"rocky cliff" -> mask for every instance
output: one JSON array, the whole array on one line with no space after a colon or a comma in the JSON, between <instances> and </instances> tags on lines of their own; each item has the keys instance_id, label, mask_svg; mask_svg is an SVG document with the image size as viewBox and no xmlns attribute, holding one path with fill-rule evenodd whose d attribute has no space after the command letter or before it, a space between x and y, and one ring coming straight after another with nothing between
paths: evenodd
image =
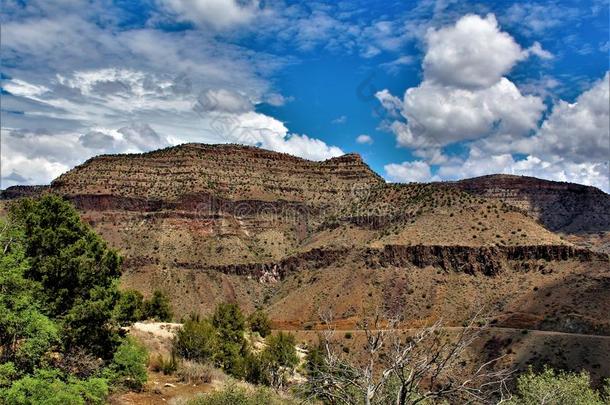
<instances>
[{"instance_id":1,"label":"rocky cliff","mask_svg":"<svg viewBox=\"0 0 610 405\"><path fill-rule=\"evenodd\" d=\"M584 324L588 330L609 330L603 314L607 306L608 256L573 246L570 232L610 232L608 195L591 187L510 176L490 176L458 182L398 185L386 183L356 155L351 154L318 163L256 148L233 145L188 144L143 154L98 156L57 178L49 187L12 187L2 193L4 200L54 191L71 200L89 223L125 257L123 285L149 293L156 287L169 292L178 313L207 312L219 301L235 300L248 310L264 305L277 322L296 327L315 318L318 305L330 305L349 321L367 305L404 305L407 319L443 316L458 324L466 317L466 302L472 295L511 319L506 325L544 325L552 330L558 324L548 317L563 310L578 316L575 324ZM554 286L567 295L574 287L587 303L581 307L554 294ZM534 285L552 292L541 307L531 296ZM512 295L534 308L519 310L527 305L507 305ZM600 321L586 317L593 312Z\"/></svg>"},{"instance_id":2,"label":"rocky cliff","mask_svg":"<svg viewBox=\"0 0 610 405\"><path fill-rule=\"evenodd\" d=\"M544 180L531 177L507 175L491 175L458 181L452 185L475 195L498 199L507 203L525 210L533 217L539 219L549 230L569 233L588 232L604 232L610 230L610 196L594 187L571 183Z\"/></svg>"}]
</instances>

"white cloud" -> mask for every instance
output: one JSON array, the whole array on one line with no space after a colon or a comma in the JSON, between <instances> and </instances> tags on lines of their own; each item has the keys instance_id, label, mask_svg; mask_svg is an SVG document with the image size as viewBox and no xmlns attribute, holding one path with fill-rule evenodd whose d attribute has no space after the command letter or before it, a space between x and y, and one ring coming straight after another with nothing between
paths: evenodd
<instances>
[{"instance_id":1,"label":"white cloud","mask_svg":"<svg viewBox=\"0 0 610 405\"><path fill-rule=\"evenodd\" d=\"M467 15L459 19L454 26L445 27L438 30L430 29L426 36L427 49L423 64L426 79L444 85L458 86L464 88L482 88L491 86L496 83L519 61L525 59L527 55L508 33L500 31L494 14L488 14L485 18L475 15Z\"/></svg>"},{"instance_id":2,"label":"white cloud","mask_svg":"<svg viewBox=\"0 0 610 405\"><path fill-rule=\"evenodd\" d=\"M403 118L385 124L395 135L400 146L416 148L438 147L466 140L474 140L500 133L521 136L536 128L541 115L545 108L541 98L533 95L523 95L514 83L503 76L520 60L526 58L529 53L544 54L538 42L528 51L522 50L512 37L499 29L495 17L489 13L485 18L475 15L465 15L453 25L436 30L430 29L426 35L427 49L423 64L424 79L419 86L406 90L402 101L385 90L377 92L376 97L391 116Z\"/></svg>"},{"instance_id":3,"label":"white cloud","mask_svg":"<svg viewBox=\"0 0 610 405\"><path fill-rule=\"evenodd\" d=\"M415 161L405 162L399 164L392 163L384 166L385 173L390 181L406 183L411 182L426 182L431 180L432 176L430 167L426 162L419 160Z\"/></svg>"},{"instance_id":4,"label":"white cloud","mask_svg":"<svg viewBox=\"0 0 610 405\"><path fill-rule=\"evenodd\" d=\"M532 95L524 96L514 84L505 77L489 87L475 90L443 86L432 82L424 81L417 87L408 89L405 94L401 113L408 123L396 121L391 126L397 137L398 144L405 147L441 146L464 140L473 140L496 133L507 133L517 135L522 135L535 128L545 106L540 98ZM389 103L386 96L385 105Z\"/></svg>"},{"instance_id":5,"label":"white cloud","mask_svg":"<svg viewBox=\"0 0 610 405\"><path fill-rule=\"evenodd\" d=\"M332 120L331 123L336 124L343 124L347 122L347 117L344 115L342 115Z\"/></svg>"},{"instance_id":6,"label":"white cloud","mask_svg":"<svg viewBox=\"0 0 610 405\"><path fill-rule=\"evenodd\" d=\"M566 181L595 186L610 193L610 186L608 182L608 162L587 162L577 163L564 159L546 160L534 155L530 155L523 159L515 159L510 153L502 154L490 154L473 146L467 159L459 164L453 164L439 167L437 177L447 180L453 180L497 173L530 176L558 181Z\"/></svg>"},{"instance_id":7,"label":"white cloud","mask_svg":"<svg viewBox=\"0 0 610 405\"><path fill-rule=\"evenodd\" d=\"M400 116L400 111L401 113L403 103L401 99L397 97L392 95L386 88L375 93L375 97L378 100L391 116L396 117Z\"/></svg>"},{"instance_id":8,"label":"white cloud","mask_svg":"<svg viewBox=\"0 0 610 405\"><path fill-rule=\"evenodd\" d=\"M364 134L362 134L356 137L356 142L360 144L366 144L370 145L373 144L374 141L372 137L368 135Z\"/></svg>"},{"instance_id":9,"label":"white cloud","mask_svg":"<svg viewBox=\"0 0 610 405\"><path fill-rule=\"evenodd\" d=\"M552 78L544 77L541 83L530 83L525 86L534 94L525 95L505 76L516 63L532 54L545 60L554 57L537 42L524 51L508 33L501 32L493 15L483 18L473 15L461 17L454 25L436 30L429 30L426 36L427 49L423 64L424 79L419 86L406 90L402 101L385 90L376 93L376 97L394 120L387 120L381 125L395 134L398 145L414 149L413 155L422 160L386 165L386 173L390 179L400 181L464 178L494 173L518 174L593 185L608 191L608 157L610 153L610 72L571 103L559 100L545 121L539 124L546 108L542 101L547 89L560 85ZM459 143L469 149L468 157L464 158L442 154L442 146ZM524 154L526 158L516 158L517 154ZM438 166L432 171L430 165Z\"/></svg>"},{"instance_id":10,"label":"white cloud","mask_svg":"<svg viewBox=\"0 0 610 405\"><path fill-rule=\"evenodd\" d=\"M537 56L542 59L552 59L553 57L552 53L548 51L543 49L540 43L536 41L531 47L526 50L528 51L526 51L528 55L533 55Z\"/></svg>"},{"instance_id":11,"label":"white cloud","mask_svg":"<svg viewBox=\"0 0 610 405\"><path fill-rule=\"evenodd\" d=\"M217 29L224 29L250 22L261 11L259 7L259 2L255 0L246 2L233 0L159 0L159 2L172 12L178 15L182 20L191 21L201 25L213 27Z\"/></svg>"},{"instance_id":12,"label":"white cloud","mask_svg":"<svg viewBox=\"0 0 610 405\"><path fill-rule=\"evenodd\" d=\"M610 155L610 84L610 72L606 72L605 77L595 83L592 88L584 92L572 103L561 100L556 103L550 115L544 122L536 135L524 141L521 147L524 152L566 157L578 163L595 162L606 162Z\"/></svg>"},{"instance_id":13,"label":"white cloud","mask_svg":"<svg viewBox=\"0 0 610 405\"><path fill-rule=\"evenodd\" d=\"M237 92L221 89L209 90L199 95L197 107L201 112L212 111L221 111L225 112L238 113L250 111L253 109L253 104L246 96Z\"/></svg>"}]
</instances>

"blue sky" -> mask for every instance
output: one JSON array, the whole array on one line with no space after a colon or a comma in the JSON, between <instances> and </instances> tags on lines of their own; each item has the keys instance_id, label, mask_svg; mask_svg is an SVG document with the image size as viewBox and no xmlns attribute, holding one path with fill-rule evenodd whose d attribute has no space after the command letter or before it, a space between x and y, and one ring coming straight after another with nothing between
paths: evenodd
<instances>
[{"instance_id":1,"label":"blue sky","mask_svg":"<svg viewBox=\"0 0 610 405\"><path fill-rule=\"evenodd\" d=\"M451 180L499 172L590 184L608 191L608 158L610 151L608 82L609 54L609 14L607 1L476 2L451 0L307 2L279 1L189 0L112 1L108 0L20 1L2 0L2 185L45 183L95 154L145 151L183 142L234 142L253 145L318 160L350 152L360 153L368 164L391 182Z\"/></svg>"}]
</instances>

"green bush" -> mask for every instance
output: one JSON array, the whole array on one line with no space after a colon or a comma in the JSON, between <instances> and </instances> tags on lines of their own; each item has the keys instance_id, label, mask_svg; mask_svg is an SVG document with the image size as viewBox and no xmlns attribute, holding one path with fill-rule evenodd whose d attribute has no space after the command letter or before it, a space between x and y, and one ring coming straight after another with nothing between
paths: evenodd
<instances>
[{"instance_id":1,"label":"green bush","mask_svg":"<svg viewBox=\"0 0 610 405\"><path fill-rule=\"evenodd\" d=\"M266 313L261 310L255 310L250 316L248 320L251 332L258 332L260 336L264 338L270 334L271 330L271 324L268 318Z\"/></svg>"},{"instance_id":2,"label":"green bush","mask_svg":"<svg viewBox=\"0 0 610 405\"><path fill-rule=\"evenodd\" d=\"M146 366L148 358L148 354L145 348L136 342L132 338L128 338L123 341L114 354L112 361L106 371L106 375L113 385L127 388L135 390L141 389L147 380L147 373Z\"/></svg>"},{"instance_id":3,"label":"green bush","mask_svg":"<svg viewBox=\"0 0 610 405\"><path fill-rule=\"evenodd\" d=\"M41 286L36 291L36 301L41 303L40 310L51 319L59 320L65 336L64 345L67 349L76 346L86 348L99 357L110 358L114 350L118 329L112 323L112 312L115 302L118 297L117 286L120 271L121 259L116 251L108 248L106 243L85 223L81 221L78 214L71 204L54 195L49 194L36 199L22 199L13 204L10 209L10 218L22 231L25 256L30 264L23 273L25 278Z\"/></svg>"},{"instance_id":4,"label":"green bush","mask_svg":"<svg viewBox=\"0 0 610 405\"><path fill-rule=\"evenodd\" d=\"M85 223L81 221L78 214L71 204L57 196L49 194L36 199L21 199L11 209L11 217L24 226L26 255L30 259L31 266L26 274L28 278L41 282L44 287L41 291L42 297L51 316L65 315L78 299L87 299L93 286L111 288L113 283L120 275L121 260L116 251L109 249L104 241Z\"/></svg>"},{"instance_id":5,"label":"green bush","mask_svg":"<svg viewBox=\"0 0 610 405\"><path fill-rule=\"evenodd\" d=\"M217 348L217 337L216 330L209 320L198 320L193 318L186 321L177 333L174 342L174 349L177 354L186 359L203 362L212 360Z\"/></svg>"},{"instance_id":6,"label":"green bush","mask_svg":"<svg viewBox=\"0 0 610 405\"><path fill-rule=\"evenodd\" d=\"M229 341L236 343L240 343L244 339L245 321L244 317L238 305L233 303L221 303L216 308L212 318L212 324L218 331L220 337Z\"/></svg>"},{"instance_id":7,"label":"green bush","mask_svg":"<svg viewBox=\"0 0 610 405\"><path fill-rule=\"evenodd\" d=\"M299 360L297 355L295 346L296 342L293 335L280 332L278 334L269 336L266 341L267 345L264 350L260 353L260 365L261 383L277 388L282 387L286 382L288 375L297 364Z\"/></svg>"},{"instance_id":8,"label":"green bush","mask_svg":"<svg viewBox=\"0 0 610 405\"><path fill-rule=\"evenodd\" d=\"M136 321L142 320L145 316L145 312L143 295L138 290L127 290L121 293L114 309L114 318L122 325L129 325Z\"/></svg>"},{"instance_id":9,"label":"green bush","mask_svg":"<svg viewBox=\"0 0 610 405\"><path fill-rule=\"evenodd\" d=\"M203 395L189 401L188 405L259 405L263 404L268 405L288 405L297 404L297 401L287 398L282 398L272 391L263 387L258 387L251 390L233 385L228 385L224 389Z\"/></svg>"},{"instance_id":10,"label":"green bush","mask_svg":"<svg viewBox=\"0 0 610 405\"><path fill-rule=\"evenodd\" d=\"M245 325L245 319L238 306L232 303L223 303L218 305L212 317L212 324L216 330L217 342L217 349L214 354L214 360L215 364L229 374L240 378L245 375L245 358L247 357L249 350L247 342L244 337Z\"/></svg>"},{"instance_id":11,"label":"green bush","mask_svg":"<svg viewBox=\"0 0 610 405\"><path fill-rule=\"evenodd\" d=\"M510 405L537 405L542 403L556 405L602 405L609 402L604 401L600 393L592 388L589 375L585 370L579 373L558 372L546 366L543 371L539 373L534 372L531 368L525 373L520 376L517 381L517 391L511 400L506 403Z\"/></svg>"},{"instance_id":12,"label":"green bush","mask_svg":"<svg viewBox=\"0 0 610 405\"><path fill-rule=\"evenodd\" d=\"M165 322L171 322L173 314L171 308L170 301L167 295L163 291L159 290L155 290L150 300L144 301L144 318L149 319L154 319L158 321Z\"/></svg>"},{"instance_id":13,"label":"green bush","mask_svg":"<svg viewBox=\"0 0 610 405\"><path fill-rule=\"evenodd\" d=\"M276 364L281 367L294 368L298 363L298 358L295 347L296 343L294 335L282 332L280 332L275 335L269 336L266 341L267 345L262 353L262 357L268 361Z\"/></svg>"},{"instance_id":14,"label":"green bush","mask_svg":"<svg viewBox=\"0 0 610 405\"><path fill-rule=\"evenodd\" d=\"M12 222L7 224L0 220L0 228L4 230L0 235L0 361L13 363L20 374L32 372L36 368L45 366L45 354L55 345L59 342L59 332L56 324L43 313L36 299L41 288L40 284L24 277L29 268L23 245L24 236L22 231Z\"/></svg>"},{"instance_id":15,"label":"green bush","mask_svg":"<svg viewBox=\"0 0 610 405\"><path fill-rule=\"evenodd\" d=\"M65 405L104 404L108 393L108 386L106 380L101 378L92 378L85 380L80 380L73 378L68 378L67 381L62 380L60 373L56 370L39 370L33 375L24 377L16 381L8 388L0 391L0 396L7 405L29 405L34 404L57 405Z\"/></svg>"}]
</instances>

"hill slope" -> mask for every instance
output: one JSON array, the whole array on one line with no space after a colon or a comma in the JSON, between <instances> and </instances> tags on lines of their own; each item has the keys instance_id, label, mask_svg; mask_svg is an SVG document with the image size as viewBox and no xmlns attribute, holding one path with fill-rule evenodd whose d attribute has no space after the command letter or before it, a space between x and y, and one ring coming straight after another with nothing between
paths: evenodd
<instances>
[{"instance_id":1,"label":"hill slope","mask_svg":"<svg viewBox=\"0 0 610 405\"><path fill-rule=\"evenodd\" d=\"M336 310L344 324L353 326L366 306L400 307L408 323L416 324L441 315L451 324L459 325L477 304L495 310L500 326L591 333L610 334L607 288L610 283L608 256L575 247L566 232L575 229L608 233L610 225L602 208L610 205L610 196L590 187L511 176L490 176L453 183L393 185L387 184L356 155L347 155L322 162L313 162L286 155L245 146L188 144L143 154L99 156L57 178L47 189L14 188L3 193L7 197L51 191L62 194L74 202L86 220L125 256L123 285L150 293L155 287L168 290L178 313L209 312L218 301L236 300L248 311L259 305L267 309L278 326L297 328L315 324L316 309L326 304ZM587 305L577 305L575 299L586 299ZM541 298L539 290L551 292ZM562 229L563 236L552 231Z\"/></svg>"}]
</instances>

